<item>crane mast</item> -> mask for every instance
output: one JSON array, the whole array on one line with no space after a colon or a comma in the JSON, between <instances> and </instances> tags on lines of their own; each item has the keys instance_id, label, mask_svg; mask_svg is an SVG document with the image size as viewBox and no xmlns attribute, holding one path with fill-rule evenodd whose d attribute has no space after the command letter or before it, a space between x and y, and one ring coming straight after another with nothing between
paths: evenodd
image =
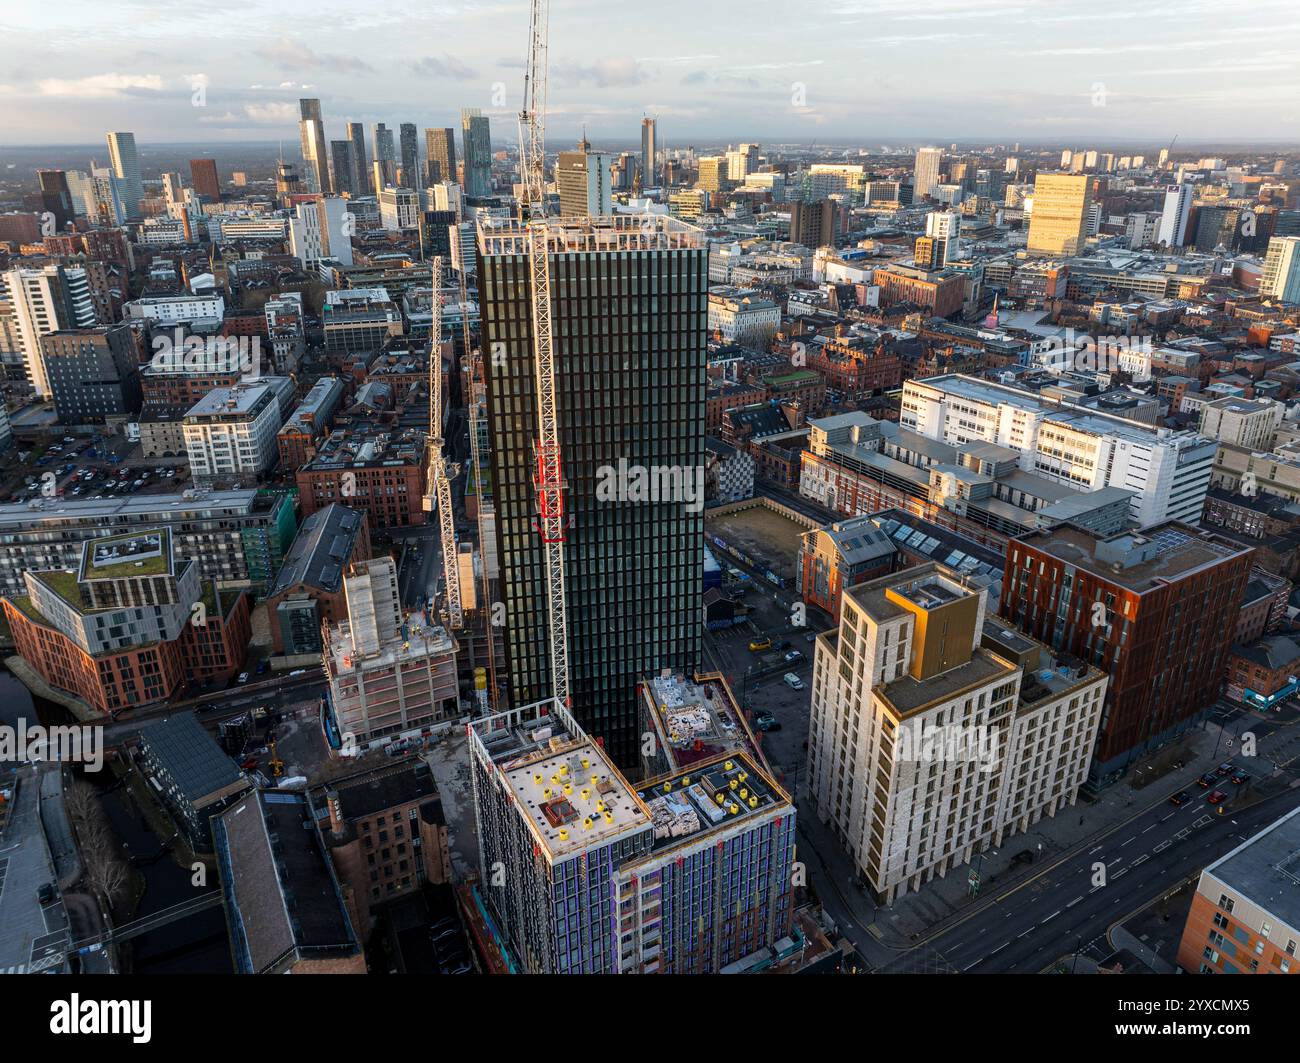
<instances>
[{"instance_id":1,"label":"crane mast","mask_svg":"<svg viewBox=\"0 0 1300 1063\"><path fill-rule=\"evenodd\" d=\"M529 40L524 89L524 104L519 117L521 182L520 219L527 224L538 430L535 448L538 527L543 549L547 590L552 696L567 709L571 707L568 670L567 606L564 582L565 489L557 414L554 353L552 339L550 281L544 176L549 0L532 0L530 8Z\"/></svg>"},{"instance_id":2,"label":"crane mast","mask_svg":"<svg viewBox=\"0 0 1300 1063\"><path fill-rule=\"evenodd\" d=\"M424 498L424 510L437 512L447 598L448 624L453 629L459 629L464 625L458 563L458 549L455 532L451 490L451 477L454 473L447 464L444 453L442 391L442 256L433 258L429 364L428 375L430 427L428 442L427 492Z\"/></svg>"}]
</instances>

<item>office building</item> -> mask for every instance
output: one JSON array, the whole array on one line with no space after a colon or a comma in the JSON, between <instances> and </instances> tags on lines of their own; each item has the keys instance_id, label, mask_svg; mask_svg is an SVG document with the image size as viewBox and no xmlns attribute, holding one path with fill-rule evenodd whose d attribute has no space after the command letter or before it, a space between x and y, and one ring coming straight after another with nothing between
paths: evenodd
<instances>
[{"instance_id":1,"label":"office building","mask_svg":"<svg viewBox=\"0 0 1300 1063\"><path fill-rule=\"evenodd\" d=\"M963 257L963 252L961 238L961 214L955 211L933 211L926 216L926 236L933 241L933 264L931 268L941 268Z\"/></svg>"},{"instance_id":2,"label":"office building","mask_svg":"<svg viewBox=\"0 0 1300 1063\"><path fill-rule=\"evenodd\" d=\"M568 668L575 714L620 759L634 757L637 741L635 686L642 676L664 669L693 672L700 655L699 595L702 590L702 486L694 502L693 485L702 485L704 466L707 252L700 231L664 215L621 215L576 226L550 222L543 232L551 269L552 335L556 350L568 352L555 363L555 389L569 525L563 550L568 604ZM480 230L479 292L485 343L502 354L487 361L487 385L492 477L505 599L510 690L514 705L532 704L551 693L545 548L534 525L537 424L527 229L510 223ZM610 486L633 466L676 483L647 502ZM608 292L597 315L588 290Z\"/></svg>"},{"instance_id":3,"label":"office building","mask_svg":"<svg viewBox=\"0 0 1300 1063\"><path fill-rule=\"evenodd\" d=\"M558 153L554 171L555 180L559 190L560 214L565 217L602 217L612 213L611 180L612 155L584 150Z\"/></svg>"},{"instance_id":4,"label":"office building","mask_svg":"<svg viewBox=\"0 0 1300 1063\"><path fill-rule=\"evenodd\" d=\"M1172 519L1198 522L1213 471L1216 443L1194 432L1150 428L1125 418L1076 405L1065 397L1052 403L1024 389L961 375L948 375L904 382L899 425L927 438L960 447L978 441L997 445L1022 471L1089 493L1108 486L1131 492L1130 516L1140 528Z\"/></svg>"},{"instance_id":5,"label":"office building","mask_svg":"<svg viewBox=\"0 0 1300 1063\"><path fill-rule=\"evenodd\" d=\"M1194 199L1194 186L1183 184L1169 189L1166 193L1158 231L1157 242L1169 248L1178 248L1187 245L1188 225Z\"/></svg>"},{"instance_id":6,"label":"office building","mask_svg":"<svg viewBox=\"0 0 1300 1063\"><path fill-rule=\"evenodd\" d=\"M1110 677L1105 711L1094 756L1093 781L1112 781L1145 752L1171 741L1204 715L1218 696L1251 565L1252 550L1173 520L1105 537L1068 525L1023 536L1009 543L999 612L1025 633L1103 669Z\"/></svg>"},{"instance_id":7,"label":"office building","mask_svg":"<svg viewBox=\"0 0 1300 1063\"><path fill-rule=\"evenodd\" d=\"M1200 875L1177 954L1178 965L1187 973L1212 974L1300 974L1300 809L1293 809L1206 867Z\"/></svg>"},{"instance_id":8,"label":"office building","mask_svg":"<svg viewBox=\"0 0 1300 1063\"><path fill-rule=\"evenodd\" d=\"M492 153L489 118L476 108L462 109L462 128L464 171L463 185L466 197L478 199L490 197L493 191L491 169Z\"/></svg>"},{"instance_id":9,"label":"office building","mask_svg":"<svg viewBox=\"0 0 1300 1063\"><path fill-rule=\"evenodd\" d=\"M642 119L641 128L641 155L640 159L641 173L641 184L643 188L658 187L657 150L657 119L647 117Z\"/></svg>"},{"instance_id":10,"label":"office building","mask_svg":"<svg viewBox=\"0 0 1300 1063\"><path fill-rule=\"evenodd\" d=\"M406 614L401 608L395 561L387 556L351 564L343 579L348 619L324 627L323 661L329 685L327 694L328 732L333 743L359 747L386 736L411 733L453 717L459 710L455 641L443 627L430 623L423 614Z\"/></svg>"},{"instance_id":11,"label":"office building","mask_svg":"<svg viewBox=\"0 0 1300 1063\"><path fill-rule=\"evenodd\" d=\"M384 229L391 232L415 230L419 228L421 215L419 193L411 188L389 185L378 193L378 200L381 224Z\"/></svg>"},{"instance_id":12,"label":"office building","mask_svg":"<svg viewBox=\"0 0 1300 1063\"><path fill-rule=\"evenodd\" d=\"M446 182L457 183L457 158L454 129L447 127L442 128L426 128L425 134L426 171L425 176L425 187L432 186Z\"/></svg>"},{"instance_id":13,"label":"office building","mask_svg":"<svg viewBox=\"0 0 1300 1063\"><path fill-rule=\"evenodd\" d=\"M66 172L62 170L40 169L37 172L40 199L43 213L54 226L55 231L61 232L69 226L80 211L74 206L73 199Z\"/></svg>"},{"instance_id":14,"label":"office building","mask_svg":"<svg viewBox=\"0 0 1300 1063\"><path fill-rule=\"evenodd\" d=\"M1260 283L1261 295L1292 304L1300 304L1300 236L1273 237L1269 242Z\"/></svg>"},{"instance_id":15,"label":"office building","mask_svg":"<svg viewBox=\"0 0 1300 1063\"><path fill-rule=\"evenodd\" d=\"M124 323L92 329L62 330L41 337L41 355L59 423L67 425L105 424L109 418L124 418L138 413L142 403L142 389L139 362L130 326Z\"/></svg>"},{"instance_id":16,"label":"office building","mask_svg":"<svg viewBox=\"0 0 1300 1063\"><path fill-rule=\"evenodd\" d=\"M727 177L726 160L724 156L705 156L698 159L698 175L697 186L700 190L708 192L718 192L723 191L730 185Z\"/></svg>"},{"instance_id":17,"label":"office building","mask_svg":"<svg viewBox=\"0 0 1300 1063\"><path fill-rule=\"evenodd\" d=\"M796 810L793 803L761 765L743 751L719 754L632 786L620 773L603 745L587 736L563 707L526 706L470 724L471 774L478 822L483 895L520 971L539 974L728 974L790 933Z\"/></svg>"},{"instance_id":18,"label":"office building","mask_svg":"<svg viewBox=\"0 0 1300 1063\"><path fill-rule=\"evenodd\" d=\"M1027 247L1030 252L1061 256L1073 256L1085 249L1088 211L1091 204L1092 178L1086 175L1051 173L1039 173L1035 179Z\"/></svg>"},{"instance_id":19,"label":"office building","mask_svg":"<svg viewBox=\"0 0 1300 1063\"><path fill-rule=\"evenodd\" d=\"M333 190L330 181L329 162L326 147L326 138L319 99L299 99L300 117L300 141L307 191L328 194Z\"/></svg>"},{"instance_id":20,"label":"office building","mask_svg":"<svg viewBox=\"0 0 1300 1063\"><path fill-rule=\"evenodd\" d=\"M1003 843L1005 838L1073 803L1086 774L1106 682L1103 673L1012 632L989 616L985 581L932 562L845 589L839 628L816 639L808 746L808 787L817 814L843 844L858 875L885 905Z\"/></svg>"},{"instance_id":21,"label":"office building","mask_svg":"<svg viewBox=\"0 0 1300 1063\"><path fill-rule=\"evenodd\" d=\"M141 216L140 204L143 197L143 187L134 134L130 132L109 132L107 138L112 176L117 182L115 192L126 220L139 220Z\"/></svg>"},{"instance_id":22,"label":"office building","mask_svg":"<svg viewBox=\"0 0 1300 1063\"><path fill-rule=\"evenodd\" d=\"M834 246L840 226L839 205L829 198L810 201L797 201L789 203L790 217L790 242L814 249L825 246Z\"/></svg>"},{"instance_id":23,"label":"office building","mask_svg":"<svg viewBox=\"0 0 1300 1063\"><path fill-rule=\"evenodd\" d=\"M912 202L919 203L932 196L935 188L940 183L943 157L942 149L931 147L923 147L918 149L915 156L912 187L913 187Z\"/></svg>"}]
</instances>

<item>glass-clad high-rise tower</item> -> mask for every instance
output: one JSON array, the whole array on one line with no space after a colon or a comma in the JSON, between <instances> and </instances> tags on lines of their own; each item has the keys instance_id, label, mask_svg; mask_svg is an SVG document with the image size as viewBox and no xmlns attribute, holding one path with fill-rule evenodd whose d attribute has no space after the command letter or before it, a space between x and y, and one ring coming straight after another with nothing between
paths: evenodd
<instances>
[{"instance_id":1,"label":"glass-clad high-rise tower","mask_svg":"<svg viewBox=\"0 0 1300 1063\"><path fill-rule=\"evenodd\" d=\"M690 674L700 657L707 292L707 252L701 232L669 216L629 216L552 220L545 222L559 438L565 489L564 574L567 609L569 686L574 716L624 764L637 749L636 683L665 667ZM491 453L511 702L522 706L552 695L546 550L537 526L537 382L527 228L512 223L480 230L478 282L481 299Z\"/></svg>"}]
</instances>

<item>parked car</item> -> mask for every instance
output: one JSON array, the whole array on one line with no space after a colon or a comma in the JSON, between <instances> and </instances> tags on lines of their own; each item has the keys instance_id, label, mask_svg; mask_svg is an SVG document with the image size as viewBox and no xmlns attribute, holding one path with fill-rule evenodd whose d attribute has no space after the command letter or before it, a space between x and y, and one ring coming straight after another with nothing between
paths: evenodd
<instances>
[{"instance_id":1,"label":"parked car","mask_svg":"<svg viewBox=\"0 0 1300 1063\"><path fill-rule=\"evenodd\" d=\"M39 887L37 896L39 902L42 907L47 907L53 904L57 899L57 895L55 887L52 883L45 883Z\"/></svg>"},{"instance_id":2,"label":"parked car","mask_svg":"<svg viewBox=\"0 0 1300 1063\"><path fill-rule=\"evenodd\" d=\"M1191 796L1186 790L1173 795L1169 800L1171 804L1178 806L1182 806L1191 800Z\"/></svg>"},{"instance_id":3,"label":"parked car","mask_svg":"<svg viewBox=\"0 0 1300 1063\"><path fill-rule=\"evenodd\" d=\"M1217 772L1207 772L1196 781L1199 787L1207 789L1214 785L1218 778Z\"/></svg>"},{"instance_id":4,"label":"parked car","mask_svg":"<svg viewBox=\"0 0 1300 1063\"><path fill-rule=\"evenodd\" d=\"M1208 800L1209 804L1216 805L1223 803L1228 799L1228 794L1222 791L1216 790L1210 794Z\"/></svg>"},{"instance_id":5,"label":"parked car","mask_svg":"<svg viewBox=\"0 0 1300 1063\"><path fill-rule=\"evenodd\" d=\"M759 652L771 649L772 643L770 638L766 637L751 640L749 644L749 650L753 652Z\"/></svg>"},{"instance_id":6,"label":"parked car","mask_svg":"<svg viewBox=\"0 0 1300 1063\"><path fill-rule=\"evenodd\" d=\"M1236 769L1235 763L1228 761L1220 764L1217 769L1218 774L1222 777L1231 775Z\"/></svg>"},{"instance_id":7,"label":"parked car","mask_svg":"<svg viewBox=\"0 0 1300 1063\"><path fill-rule=\"evenodd\" d=\"M1236 785L1241 785L1245 783L1250 779L1250 775L1245 770L1237 770L1231 777L1231 782Z\"/></svg>"},{"instance_id":8,"label":"parked car","mask_svg":"<svg viewBox=\"0 0 1300 1063\"><path fill-rule=\"evenodd\" d=\"M784 660L787 662L791 662L801 660L803 656L802 652L797 650L789 650L784 656Z\"/></svg>"},{"instance_id":9,"label":"parked car","mask_svg":"<svg viewBox=\"0 0 1300 1063\"><path fill-rule=\"evenodd\" d=\"M783 677L783 681L792 689L797 690L803 690L804 684L800 677L793 673L786 673Z\"/></svg>"}]
</instances>

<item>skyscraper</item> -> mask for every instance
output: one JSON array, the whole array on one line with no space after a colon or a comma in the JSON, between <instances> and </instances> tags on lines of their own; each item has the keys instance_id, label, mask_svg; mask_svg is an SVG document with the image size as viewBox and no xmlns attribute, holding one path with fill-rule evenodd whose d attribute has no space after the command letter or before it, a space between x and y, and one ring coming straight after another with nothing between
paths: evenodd
<instances>
[{"instance_id":1,"label":"skyscraper","mask_svg":"<svg viewBox=\"0 0 1300 1063\"><path fill-rule=\"evenodd\" d=\"M400 184L405 188L414 190L420 187L420 173L417 128L414 123L401 123L399 130L400 156Z\"/></svg>"},{"instance_id":2,"label":"skyscraper","mask_svg":"<svg viewBox=\"0 0 1300 1063\"><path fill-rule=\"evenodd\" d=\"M65 170L43 169L37 171L43 212L50 216L56 229L61 231L69 225L76 213Z\"/></svg>"},{"instance_id":3,"label":"skyscraper","mask_svg":"<svg viewBox=\"0 0 1300 1063\"><path fill-rule=\"evenodd\" d=\"M219 201L221 197L221 188L215 159L190 159L191 178L193 187L196 193L212 201Z\"/></svg>"},{"instance_id":4,"label":"skyscraper","mask_svg":"<svg viewBox=\"0 0 1300 1063\"><path fill-rule=\"evenodd\" d=\"M130 132L109 132L107 138L112 172L118 183L118 196L127 220L137 220L141 217L140 204L143 197L143 188L134 134Z\"/></svg>"},{"instance_id":5,"label":"skyscraper","mask_svg":"<svg viewBox=\"0 0 1300 1063\"><path fill-rule=\"evenodd\" d=\"M657 119L647 117L642 119L641 130L641 152L642 186L647 187L657 187L657 167L656 163L657 141Z\"/></svg>"},{"instance_id":6,"label":"skyscraper","mask_svg":"<svg viewBox=\"0 0 1300 1063\"><path fill-rule=\"evenodd\" d=\"M612 213L611 184L611 171L613 156L609 154L581 150L558 153L555 169L555 177L559 193L561 216L604 216Z\"/></svg>"},{"instance_id":7,"label":"skyscraper","mask_svg":"<svg viewBox=\"0 0 1300 1063\"><path fill-rule=\"evenodd\" d=\"M574 715L622 763L629 763L638 748L636 685L640 677L668 668L690 674L701 653L702 503L693 500L702 482L704 456L707 253L701 232L671 217L623 215L578 227L549 224L546 231L556 402L568 523L563 550L568 622L568 674ZM537 377L527 230L512 223L480 232L478 279L484 333L492 468L506 623L507 679L513 705L526 705L552 695L545 547L536 528Z\"/></svg>"},{"instance_id":8,"label":"skyscraper","mask_svg":"<svg viewBox=\"0 0 1300 1063\"><path fill-rule=\"evenodd\" d=\"M939 184L943 155L943 150L935 147L922 147L916 153L914 167L913 194L912 202L917 203L922 201L932 194L934 187Z\"/></svg>"},{"instance_id":9,"label":"skyscraper","mask_svg":"<svg viewBox=\"0 0 1300 1063\"><path fill-rule=\"evenodd\" d=\"M335 192L340 195L346 194L353 197L358 196L356 167L352 155L352 143L350 139L330 141L332 180L332 186Z\"/></svg>"},{"instance_id":10,"label":"skyscraper","mask_svg":"<svg viewBox=\"0 0 1300 1063\"><path fill-rule=\"evenodd\" d=\"M367 156L364 124L350 121L347 125L347 136L351 143L351 157L356 176L355 181L356 192L358 196L367 194L372 191L372 176Z\"/></svg>"},{"instance_id":11,"label":"skyscraper","mask_svg":"<svg viewBox=\"0 0 1300 1063\"><path fill-rule=\"evenodd\" d=\"M492 195L491 162L492 151L491 145L489 119L476 108L462 109L462 127L464 166L464 187L466 195L471 198L483 198Z\"/></svg>"},{"instance_id":12,"label":"skyscraper","mask_svg":"<svg viewBox=\"0 0 1300 1063\"><path fill-rule=\"evenodd\" d=\"M1169 189L1166 193L1157 241L1169 248L1183 247L1187 242L1188 222L1194 197L1194 189L1192 185L1182 184Z\"/></svg>"},{"instance_id":13,"label":"skyscraper","mask_svg":"<svg viewBox=\"0 0 1300 1063\"><path fill-rule=\"evenodd\" d=\"M385 186L397 184L397 159L392 130L388 129L384 123L379 123L373 126L374 191L377 195Z\"/></svg>"},{"instance_id":14,"label":"skyscraper","mask_svg":"<svg viewBox=\"0 0 1300 1063\"><path fill-rule=\"evenodd\" d=\"M457 182L457 157L454 130L448 126L443 128L429 128L425 130L427 159L425 182L426 186L431 186L446 182Z\"/></svg>"},{"instance_id":15,"label":"skyscraper","mask_svg":"<svg viewBox=\"0 0 1300 1063\"><path fill-rule=\"evenodd\" d=\"M1076 255L1085 247L1088 209L1091 202L1091 176L1080 174L1042 173L1035 177L1033 206L1028 237L1028 251L1053 255Z\"/></svg>"},{"instance_id":16,"label":"skyscraper","mask_svg":"<svg viewBox=\"0 0 1300 1063\"><path fill-rule=\"evenodd\" d=\"M42 398L50 397L51 392L41 347L41 338L55 331L91 327L96 324L94 301L85 269L53 265L37 268L14 268L0 275L0 297L11 305L28 381L37 395Z\"/></svg>"},{"instance_id":17,"label":"skyscraper","mask_svg":"<svg viewBox=\"0 0 1300 1063\"><path fill-rule=\"evenodd\" d=\"M307 191L326 193L331 192L328 155L319 99L301 98L300 103L300 131L301 151L305 169Z\"/></svg>"}]
</instances>

